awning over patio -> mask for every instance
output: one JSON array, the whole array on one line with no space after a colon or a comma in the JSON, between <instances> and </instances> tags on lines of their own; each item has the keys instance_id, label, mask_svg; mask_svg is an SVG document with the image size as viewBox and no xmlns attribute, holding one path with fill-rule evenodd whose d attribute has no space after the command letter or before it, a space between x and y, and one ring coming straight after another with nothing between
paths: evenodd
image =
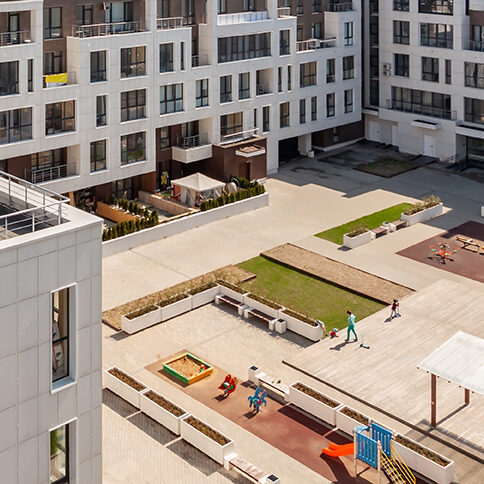
<instances>
[{"instance_id":1,"label":"awning over patio","mask_svg":"<svg viewBox=\"0 0 484 484\"><path fill-rule=\"evenodd\" d=\"M171 184L174 188L174 192L175 198L179 198L181 202L193 206L199 203L201 199L216 198L222 194L225 183L211 178L200 173L196 173L176 180L172 180Z\"/></svg>"}]
</instances>

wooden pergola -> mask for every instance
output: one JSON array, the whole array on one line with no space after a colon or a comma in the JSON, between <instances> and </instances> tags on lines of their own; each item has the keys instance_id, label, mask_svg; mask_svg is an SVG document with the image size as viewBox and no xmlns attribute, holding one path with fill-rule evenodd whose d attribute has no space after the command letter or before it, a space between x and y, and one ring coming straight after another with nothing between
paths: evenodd
<instances>
[{"instance_id":1,"label":"wooden pergola","mask_svg":"<svg viewBox=\"0 0 484 484\"><path fill-rule=\"evenodd\" d=\"M437 420L437 376L458 385L464 389L464 401L466 405L470 404L470 393L473 392L484 396L484 340L475 336L459 331L424 359L417 367L431 374L431 426L436 428Z\"/></svg>"}]
</instances>

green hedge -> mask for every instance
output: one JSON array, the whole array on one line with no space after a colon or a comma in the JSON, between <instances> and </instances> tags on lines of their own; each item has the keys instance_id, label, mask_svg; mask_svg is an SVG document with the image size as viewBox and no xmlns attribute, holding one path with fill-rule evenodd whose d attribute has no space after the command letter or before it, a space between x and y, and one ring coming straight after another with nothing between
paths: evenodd
<instances>
[{"instance_id":1,"label":"green hedge","mask_svg":"<svg viewBox=\"0 0 484 484\"><path fill-rule=\"evenodd\" d=\"M263 185L260 185L256 182L252 182L252 186L228 195L222 195L216 199L212 199L206 200L201 203L200 210L205 211L225 205L241 200L259 195L265 193L265 189Z\"/></svg>"}]
</instances>

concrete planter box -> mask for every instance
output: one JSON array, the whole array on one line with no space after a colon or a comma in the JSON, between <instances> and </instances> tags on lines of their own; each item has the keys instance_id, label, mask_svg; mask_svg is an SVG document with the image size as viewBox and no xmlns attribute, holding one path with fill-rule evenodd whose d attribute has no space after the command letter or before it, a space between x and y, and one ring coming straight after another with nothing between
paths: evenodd
<instances>
[{"instance_id":1,"label":"concrete planter box","mask_svg":"<svg viewBox=\"0 0 484 484\"><path fill-rule=\"evenodd\" d=\"M161 307L133 319L130 319L125 316L121 316L121 326L122 330L129 334L132 334L158 323L162 321L161 316L162 316Z\"/></svg>"},{"instance_id":2,"label":"concrete planter box","mask_svg":"<svg viewBox=\"0 0 484 484\"><path fill-rule=\"evenodd\" d=\"M279 320L275 320L275 330L276 332L281 334L285 333L287 328L287 324L285 320L283 320L277 319Z\"/></svg>"},{"instance_id":3,"label":"concrete planter box","mask_svg":"<svg viewBox=\"0 0 484 484\"><path fill-rule=\"evenodd\" d=\"M336 426L336 411L342 406L339 402L337 407L333 408L303 392L294 387L299 383L296 382L289 386L289 402L333 426ZM318 391L308 387L316 392Z\"/></svg>"},{"instance_id":4,"label":"concrete planter box","mask_svg":"<svg viewBox=\"0 0 484 484\"><path fill-rule=\"evenodd\" d=\"M420 444L417 443L406 437L402 436L407 440L438 455L447 461L450 461L448 465L444 467L392 439L393 444L397 452L405 462L409 468L440 484L450 484L454 479L454 462Z\"/></svg>"},{"instance_id":5,"label":"concrete planter box","mask_svg":"<svg viewBox=\"0 0 484 484\"><path fill-rule=\"evenodd\" d=\"M143 389L139 391L133 388L129 385L120 380L110 373L108 371L117 367L111 367L104 371L104 375L103 382L104 386L123 399L138 409L140 408L140 393L148 388L146 386L127 373L123 371L123 372L138 383L143 386ZM122 371L118 367L117 370Z\"/></svg>"},{"instance_id":6,"label":"concrete planter box","mask_svg":"<svg viewBox=\"0 0 484 484\"><path fill-rule=\"evenodd\" d=\"M151 389L147 389L140 394L140 410L148 416L165 427L176 435L180 435L180 421L187 416L187 412L183 410L183 414L178 417L162 407L145 395Z\"/></svg>"},{"instance_id":7,"label":"concrete planter box","mask_svg":"<svg viewBox=\"0 0 484 484\"><path fill-rule=\"evenodd\" d=\"M244 296L249 293L245 293L243 294L236 291L221 284L219 287L220 287L220 293L240 302L243 303L244 299Z\"/></svg>"},{"instance_id":8,"label":"concrete planter box","mask_svg":"<svg viewBox=\"0 0 484 484\"><path fill-rule=\"evenodd\" d=\"M191 296L191 309L195 309L203 305L211 303L214 301L216 295L220 294L220 286L215 286L199 293L195 294Z\"/></svg>"},{"instance_id":9,"label":"concrete planter box","mask_svg":"<svg viewBox=\"0 0 484 484\"><path fill-rule=\"evenodd\" d=\"M222 446L186 422L187 417L181 420L180 430L182 438L194 446L217 462L222 465L224 464L224 457L234 452L234 442L226 437L229 441L228 443Z\"/></svg>"},{"instance_id":10,"label":"concrete planter box","mask_svg":"<svg viewBox=\"0 0 484 484\"><path fill-rule=\"evenodd\" d=\"M372 233L373 232L369 231L354 237L349 237L348 234L344 234L343 237L343 245L348 248L352 249L365 244L371 242L372 238Z\"/></svg>"},{"instance_id":11,"label":"concrete planter box","mask_svg":"<svg viewBox=\"0 0 484 484\"><path fill-rule=\"evenodd\" d=\"M96 207L96 214L100 217L108 219L114 222L119 223L125 221L134 221L138 218L134 215L121 209L112 206L98 200Z\"/></svg>"},{"instance_id":12,"label":"concrete planter box","mask_svg":"<svg viewBox=\"0 0 484 484\"><path fill-rule=\"evenodd\" d=\"M192 309L192 296L188 296L188 297L168 305L161 308L161 321L165 321L172 318L189 311Z\"/></svg>"},{"instance_id":13,"label":"concrete planter box","mask_svg":"<svg viewBox=\"0 0 484 484\"><path fill-rule=\"evenodd\" d=\"M356 426L365 425L360 422L342 413L342 410L350 407L342 406L335 411L336 417L336 421L335 423L337 427L348 435L353 436L353 432ZM370 418L365 415L368 419L368 426L370 423Z\"/></svg>"},{"instance_id":14,"label":"concrete planter box","mask_svg":"<svg viewBox=\"0 0 484 484\"><path fill-rule=\"evenodd\" d=\"M402 213L401 220L406 221L408 226L421 222L423 222L431 219L442 214L443 212L443 202L437 205L421 211L411 215L406 215Z\"/></svg>"},{"instance_id":15,"label":"concrete planter box","mask_svg":"<svg viewBox=\"0 0 484 484\"><path fill-rule=\"evenodd\" d=\"M323 337L324 333L324 328L320 326L313 326L283 312L283 310L279 310L278 319L282 319L286 321L286 327L287 329L303 336L312 341L319 341Z\"/></svg>"},{"instance_id":16,"label":"concrete planter box","mask_svg":"<svg viewBox=\"0 0 484 484\"><path fill-rule=\"evenodd\" d=\"M279 310L266 305L256 300L251 298L247 295L244 295L243 302L246 305L251 308L259 311L265 314L274 318L275 319L279 319Z\"/></svg>"}]
</instances>

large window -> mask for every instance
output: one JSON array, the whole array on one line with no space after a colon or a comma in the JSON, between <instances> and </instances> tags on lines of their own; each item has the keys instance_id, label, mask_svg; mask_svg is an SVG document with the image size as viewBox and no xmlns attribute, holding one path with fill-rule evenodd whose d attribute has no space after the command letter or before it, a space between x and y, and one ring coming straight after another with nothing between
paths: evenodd
<instances>
[{"instance_id":1,"label":"large window","mask_svg":"<svg viewBox=\"0 0 484 484\"><path fill-rule=\"evenodd\" d=\"M243 7L244 11L254 11L255 9L255 0L244 0L244 2Z\"/></svg>"},{"instance_id":2,"label":"large window","mask_svg":"<svg viewBox=\"0 0 484 484\"><path fill-rule=\"evenodd\" d=\"M121 122L139 119L145 117L146 93L146 89L141 89L139 90L135 90L123 92L121 94Z\"/></svg>"},{"instance_id":3,"label":"large window","mask_svg":"<svg viewBox=\"0 0 484 484\"><path fill-rule=\"evenodd\" d=\"M437 58L426 57L422 57L422 80L434 82L439 82L439 59Z\"/></svg>"},{"instance_id":4,"label":"large window","mask_svg":"<svg viewBox=\"0 0 484 484\"><path fill-rule=\"evenodd\" d=\"M346 56L348 57L343 57L343 80L353 79L354 77L354 57L352 56Z\"/></svg>"},{"instance_id":5,"label":"large window","mask_svg":"<svg viewBox=\"0 0 484 484\"><path fill-rule=\"evenodd\" d=\"M160 73L170 72L174 71L173 47L173 43L169 43L165 44L160 44Z\"/></svg>"},{"instance_id":6,"label":"large window","mask_svg":"<svg viewBox=\"0 0 484 484\"><path fill-rule=\"evenodd\" d=\"M62 7L48 7L44 9L44 39L49 39L58 38L62 37Z\"/></svg>"},{"instance_id":7,"label":"large window","mask_svg":"<svg viewBox=\"0 0 484 484\"><path fill-rule=\"evenodd\" d=\"M141 47L125 48L121 49L121 78L134 77L138 76L145 75L146 71L145 65L145 53L146 49L144 45Z\"/></svg>"},{"instance_id":8,"label":"large window","mask_svg":"<svg viewBox=\"0 0 484 484\"><path fill-rule=\"evenodd\" d=\"M319 99L315 96L311 97L311 121L316 121L317 119L317 99Z\"/></svg>"},{"instance_id":9,"label":"large window","mask_svg":"<svg viewBox=\"0 0 484 484\"><path fill-rule=\"evenodd\" d=\"M453 49L453 26L446 24L440 24L420 23L420 45L424 46Z\"/></svg>"},{"instance_id":10,"label":"large window","mask_svg":"<svg viewBox=\"0 0 484 484\"><path fill-rule=\"evenodd\" d=\"M280 103L280 128L285 128L290 126L290 102Z\"/></svg>"},{"instance_id":11,"label":"large window","mask_svg":"<svg viewBox=\"0 0 484 484\"><path fill-rule=\"evenodd\" d=\"M105 19L106 23L114 23L133 22L133 2L129 1L116 1L114 2L105 2L103 7L105 11ZM121 25L115 26L113 30L116 32L119 31L129 31L130 27L129 25Z\"/></svg>"},{"instance_id":12,"label":"large window","mask_svg":"<svg viewBox=\"0 0 484 484\"><path fill-rule=\"evenodd\" d=\"M160 149L165 149L170 147L170 127L166 126L164 127L159 128L159 133Z\"/></svg>"},{"instance_id":13,"label":"large window","mask_svg":"<svg viewBox=\"0 0 484 484\"><path fill-rule=\"evenodd\" d=\"M239 100L246 99L250 98L250 72L246 72L244 73L240 73L239 76Z\"/></svg>"},{"instance_id":14,"label":"large window","mask_svg":"<svg viewBox=\"0 0 484 484\"><path fill-rule=\"evenodd\" d=\"M121 137L121 165L124 165L144 160L146 159L145 142L145 132L139 132L132 134L126 135Z\"/></svg>"},{"instance_id":15,"label":"large window","mask_svg":"<svg viewBox=\"0 0 484 484\"><path fill-rule=\"evenodd\" d=\"M447 94L398 87L392 86L392 109L446 119L452 119L451 104L451 96Z\"/></svg>"},{"instance_id":16,"label":"large window","mask_svg":"<svg viewBox=\"0 0 484 484\"><path fill-rule=\"evenodd\" d=\"M86 5L76 5L76 25L93 25L93 4L88 4Z\"/></svg>"},{"instance_id":17,"label":"large window","mask_svg":"<svg viewBox=\"0 0 484 484\"><path fill-rule=\"evenodd\" d=\"M326 64L326 82L329 83L335 82L335 59L327 59Z\"/></svg>"},{"instance_id":18,"label":"large window","mask_svg":"<svg viewBox=\"0 0 484 484\"><path fill-rule=\"evenodd\" d=\"M0 96L3 96L13 94L17 94L19 91L19 78L18 61L14 61L10 62L4 62L0 63Z\"/></svg>"},{"instance_id":19,"label":"large window","mask_svg":"<svg viewBox=\"0 0 484 484\"><path fill-rule=\"evenodd\" d=\"M218 62L222 63L240 60L263 57L271 55L271 33L259 33L261 34L256 34L241 36L228 37L218 38Z\"/></svg>"},{"instance_id":20,"label":"large window","mask_svg":"<svg viewBox=\"0 0 484 484\"><path fill-rule=\"evenodd\" d=\"M50 461L49 465L50 473L50 484L69 484L69 461L70 457L69 452L69 425L64 425L50 432Z\"/></svg>"},{"instance_id":21,"label":"large window","mask_svg":"<svg viewBox=\"0 0 484 484\"><path fill-rule=\"evenodd\" d=\"M321 0L312 0L312 11L313 13L317 13L321 12Z\"/></svg>"},{"instance_id":22,"label":"large window","mask_svg":"<svg viewBox=\"0 0 484 484\"><path fill-rule=\"evenodd\" d=\"M218 14L223 14L227 13L227 0L218 0L218 11L217 9Z\"/></svg>"},{"instance_id":23,"label":"large window","mask_svg":"<svg viewBox=\"0 0 484 484\"><path fill-rule=\"evenodd\" d=\"M405 54L394 54L394 72L395 76L409 77L409 55Z\"/></svg>"},{"instance_id":24,"label":"large window","mask_svg":"<svg viewBox=\"0 0 484 484\"><path fill-rule=\"evenodd\" d=\"M106 73L107 69L106 68L106 51L97 51L95 52L91 52L90 77L91 82L97 82L106 81L107 78Z\"/></svg>"},{"instance_id":25,"label":"large window","mask_svg":"<svg viewBox=\"0 0 484 484\"><path fill-rule=\"evenodd\" d=\"M467 62L465 64L465 86L479 88L484 89L484 64Z\"/></svg>"},{"instance_id":26,"label":"large window","mask_svg":"<svg viewBox=\"0 0 484 484\"><path fill-rule=\"evenodd\" d=\"M232 102L232 78L231 74L226 76L221 76L220 79L220 103Z\"/></svg>"},{"instance_id":27,"label":"large window","mask_svg":"<svg viewBox=\"0 0 484 484\"><path fill-rule=\"evenodd\" d=\"M452 15L453 13L453 0L419 0L419 13L435 14Z\"/></svg>"},{"instance_id":28,"label":"large window","mask_svg":"<svg viewBox=\"0 0 484 484\"><path fill-rule=\"evenodd\" d=\"M106 167L106 139L95 141L90 143L90 171L93 172L105 169Z\"/></svg>"},{"instance_id":29,"label":"large window","mask_svg":"<svg viewBox=\"0 0 484 484\"><path fill-rule=\"evenodd\" d=\"M196 81L196 107L203 107L209 105L209 79L201 79Z\"/></svg>"},{"instance_id":30,"label":"large window","mask_svg":"<svg viewBox=\"0 0 484 484\"><path fill-rule=\"evenodd\" d=\"M13 110L0 112L0 144L6 144L25 140L32 139L32 108L22 108Z\"/></svg>"},{"instance_id":31,"label":"large window","mask_svg":"<svg viewBox=\"0 0 484 484\"><path fill-rule=\"evenodd\" d=\"M335 93L330 93L326 95L326 113L327 117L334 117L335 115Z\"/></svg>"},{"instance_id":32,"label":"large window","mask_svg":"<svg viewBox=\"0 0 484 484\"><path fill-rule=\"evenodd\" d=\"M464 98L465 104L465 120L471 122L480 124L484 124L484 100L468 98Z\"/></svg>"},{"instance_id":33,"label":"large window","mask_svg":"<svg viewBox=\"0 0 484 484\"><path fill-rule=\"evenodd\" d=\"M182 82L177 84L173 84L160 87L160 115L178 112L183 111L183 86Z\"/></svg>"},{"instance_id":34,"label":"large window","mask_svg":"<svg viewBox=\"0 0 484 484\"><path fill-rule=\"evenodd\" d=\"M309 62L300 64L300 87L305 87L312 86L316 85L316 62Z\"/></svg>"},{"instance_id":35,"label":"large window","mask_svg":"<svg viewBox=\"0 0 484 484\"><path fill-rule=\"evenodd\" d=\"M285 55L290 54L290 30L281 30L280 33L280 55Z\"/></svg>"},{"instance_id":36,"label":"large window","mask_svg":"<svg viewBox=\"0 0 484 484\"><path fill-rule=\"evenodd\" d=\"M345 22L344 25L344 45L347 46L353 45L353 22Z\"/></svg>"},{"instance_id":37,"label":"large window","mask_svg":"<svg viewBox=\"0 0 484 484\"><path fill-rule=\"evenodd\" d=\"M311 38L316 39L321 39L322 37L322 26L321 22L311 23Z\"/></svg>"},{"instance_id":38,"label":"large window","mask_svg":"<svg viewBox=\"0 0 484 484\"><path fill-rule=\"evenodd\" d=\"M75 130L75 100L61 102L48 104L47 103L45 113L45 134L50 135L58 133L73 131Z\"/></svg>"},{"instance_id":39,"label":"large window","mask_svg":"<svg viewBox=\"0 0 484 484\"><path fill-rule=\"evenodd\" d=\"M410 23L407 21L399 21L393 20L393 42L399 44L409 45L410 35Z\"/></svg>"},{"instance_id":40,"label":"large window","mask_svg":"<svg viewBox=\"0 0 484 484\"><path fill-rule=\"evenodd\" d=\"M69 376L69 368L70 350L69 346L70 326L70 288L65 288L52 292L52 383Z\"/></svg>"},{"instance_id":41,"label":"large window","mask_svg":"<svg viewBox=\"0 0 484 484\"><path fill-rule=\"evenodd\" d=\"M262 113L263 115L263 122L262 131L265 132L269 132L270 130L270 106L264 106L263 109Z\"/></svg>"},{"instance_id":42,"label":"large window","mask_svg":"<svg viewBox=\"0 0 484 484\"><path fill-rule=\"evenodd\" d=\"M451 84L452 82L452 62L450 59L446 59L445 62L445 83L447 84Z\"/></svg>"},{"instance_id":43,"label":"large window","mask_svg":"<svg viewBox=\"0 0 484 484\"><path fill-rule=\"evenodd\" d=\"M409 0L393 0L393 10L396 11L403 11L408 12L409 10Z\"/></svg>"},{"instance_id":44,"label":"large window","mask_svg":"<svg viewBox=\"0 0 484 484\"><path fill-rule=\"evenodd\" d=\"M96 125L97 127L106 126L107 124L107 97L106 95L96 96Z\"/></svg>"},{"instance_id":45,"label":"large window","mask_svg":"<svg viewBox=\"0 0 484 484\"><path fill-rule=\"evenodd\" d=\"M49 52L44 53L44 75L58 74L63 72L63 58L62 51L55 51Z\"/></svg>"},{"instance_id":46,"label":"large window","mask_svg":"<svg viewBox=\"0 0 484 484\"><path fill-rule=\"evenodd\" d=\"M299 120L300 124L302 124L306 123L306 99L300 99L299 104Z\"/></svg>"},{"instance_id":47,"label":"large window","mask_svg":"<svg viewBox=\"0 0 484 484\"><path fill-rule=\"evenodd\" d=\"M345 113L349 113L353 112L353 90L345 90L344 93L344 101Z\"/></svg>"},{"instance_id":48,"label":"large window","mask_svg":"<svg viewBox=\"0 0 484 484\"><path fill-rule=\"evenodd\" d=\"M243 112L239 112L220 116L220 132L222 136L238 133L242 132L243 124Z\"/></svg>"}]
</instances>

